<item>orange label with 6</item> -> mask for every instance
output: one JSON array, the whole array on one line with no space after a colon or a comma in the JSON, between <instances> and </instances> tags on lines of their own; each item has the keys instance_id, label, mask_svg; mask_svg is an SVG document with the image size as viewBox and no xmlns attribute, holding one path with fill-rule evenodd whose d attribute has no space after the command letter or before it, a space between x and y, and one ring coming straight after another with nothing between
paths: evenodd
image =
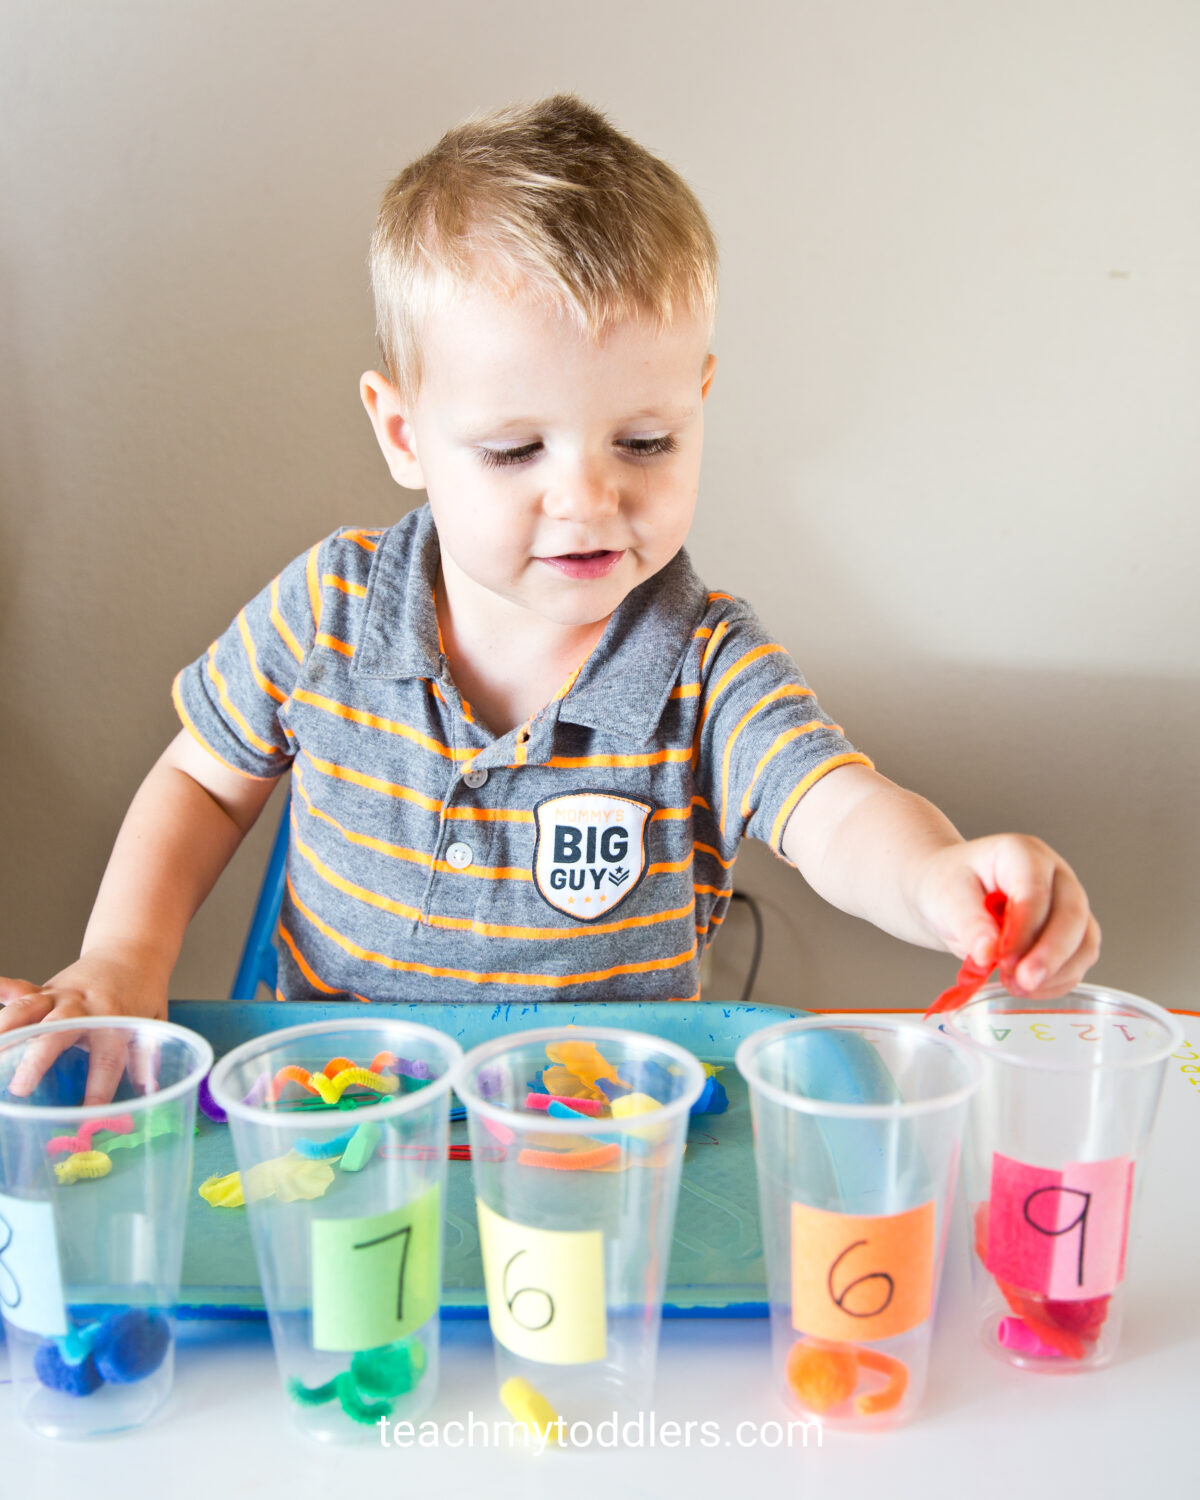
<instances>
[{"instance_id":1,"label":"orange label with 6","mask_svg":"<svg viewBox=\"0 0 1200 1500\"><path fill-rule=\"evenodd\" d=\"M933 1297L935 1206L932 1201L896 1215L860 1216L840 1214L793 1202L791 1215L792 1321L796 1330L822 1339L861 1341L883 1340L911 1330L929 1318Z\"/></svg>"}]
</instances>

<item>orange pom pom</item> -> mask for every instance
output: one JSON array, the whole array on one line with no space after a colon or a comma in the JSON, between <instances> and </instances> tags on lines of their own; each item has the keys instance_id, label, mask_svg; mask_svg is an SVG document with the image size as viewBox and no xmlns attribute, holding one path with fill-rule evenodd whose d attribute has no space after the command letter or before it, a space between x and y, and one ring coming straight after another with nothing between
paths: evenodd
<instances>
[{"instance_id":1,"label":"orange pom pom","mask_svg":"<svg viewBox=\"0 0 1200 1500\"><path fill-rule=\"evenodd\" d=\"M857 1360L854 1352L805 1342L801 1340L794 1344L787 1358L786 1373L789 1384L805 1405L815 1412L822 1413L845 1401L853 1392L857 1383Z\"/></svg>"}]
</instances>

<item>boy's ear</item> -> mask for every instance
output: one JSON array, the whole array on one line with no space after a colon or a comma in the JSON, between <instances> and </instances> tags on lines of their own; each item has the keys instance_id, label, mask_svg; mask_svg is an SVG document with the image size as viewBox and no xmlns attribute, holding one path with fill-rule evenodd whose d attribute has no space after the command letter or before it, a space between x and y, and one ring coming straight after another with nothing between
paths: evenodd
<instances>
[{"instance_id":1,"label":"boy's ear","mask_svg":"<svg viewBox=\"0 0 1200 1500\"><path fill-rule=\"evenodd\" d=\"M405 414L400 394L394 385L377 371L368 371L360 379L360 395L393 479L403 487L423 490L425 483L414 443L412 425Z\"/></svg>"},{"instance_id":2,"label":"boy's ear","mask_svg":"<svg viewBox=\"0 0 1200 1500\"><path fill-rule=\"evenodd\" d=\"M715 373L717 361L715 355L709 352L702 371L702 384L701 388L702 400L707 398Z\"/></svg>"}]
</instances>

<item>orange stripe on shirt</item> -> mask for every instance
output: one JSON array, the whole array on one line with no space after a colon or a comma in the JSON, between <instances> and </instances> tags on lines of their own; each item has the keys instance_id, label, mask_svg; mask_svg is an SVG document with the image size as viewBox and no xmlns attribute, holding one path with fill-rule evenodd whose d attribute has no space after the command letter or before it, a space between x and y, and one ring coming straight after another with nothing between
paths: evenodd
<instances>
[{"instance_id":1,"label":"orange stripe on shirt","mask_svg":"<svg viewBox=\"0 0 1200 1500\"><path fill-rule=\"evenodd\" d=\"M802 726L794 726L778 735L756 765L741 804L741 816L748 817L751 811L751 798L759 777L776 754L801 735L812 732L817 728L826 727L824 721L817 720Z\"/></svg>"},{"instance_id":2,"label":"orange stripe on shirt","mask_svg":"<svg viewBox=\"0 0 1200 1500\"><path fill-rule=\"evenodd\" d=\"M326 647L348 657L354 657L355 649L353 645L324 633L318 633L315 639L315 643Z\"/></svg>"},{"instance_id":3,"label":"orange stripe on shirt","mask_svg":"<svg viewBox=\"0 0 1200 1500\"><path fill-rule=\"evenodd\" d=\"M345 593L351 597L362 598L366 596L367 590L366 586L351 582L333 574L323 574L321 580L322 586L330 587Z\"/></svg>"},{"instance_id":4,"label":"orange stripe on shirt","mask_svg":"<svg viewBox=\"0 0 1200 1500\"><path fill-rule=\"evenodd\" d=\"M708 844L697 841L693 846L695 851L704 853L715 859L726 870L733 868L736 862L736 855L728 860L722 857L716 848Z\"/></svg>"},{"instance_id":5,"label":"orange stripe on shirt","mask_svg":"<svg viewBox=\"0 0 1200 1500\"><path fill-rule=\"evenodd\" d=\"M295 773L297 786L311 816L333 827L347 842L370 849L385 856L416 864L439 873L464 875L482 879L528 881L533 878L530 872L522 867L490 867L473 865L462 870L436 859L425 851L391 843L350 829L313 804L297 768ZM310 864L317 860L315 853L308 851L311 855ZM330 882L337 884L338 877Z\"/></svg>"},{"instance_id":6,"label":"orange stripe on shirt","mask_svg":"<svg viewBox=\"0 0 1200 1500\"><path fill-rule=\"evenodd\" d=\"M282 616L279 605L279 580L277 576L272 582L270 588L270 597L271 601L270 618L282 640L296 660L302 663L304 654L296 638Z\"/></svg>"},{"instance_id":7,"label":"orange stripe on shirt","mask_svg":"<svg viewBox=\"0 0 1200 1500\"><path fill-rule=\"evenodd\" d=\"M280 749L262 738L254 731L245 717L229 697L225 680L215 663L217 643L213 642L207 654L207 673L217 690L219 700L228 714L240 728L251 745L263 754L277 756L283 754Z\"/></svg>"},{"instance_id":8,"label":"orange stripe on shirt","mask_svg":"<svg viewBox=\"0 0 1200 1500\"><path fill-rule=\"evenodd\" d=\"M729 621L721 621L711 635L701 660L701 672L706 669L711 656L719 644L720 640L729 629Z\"/></svg>"},{"instance_id":9,"label":"orange stripe on shirt","mask_svg":"<svg viewBox=\"0 0 1200 1500\"><path fill-rule=\"evenodd\" d=\"M237 622L243 645L253 677L262 691L274 700L282 704L287 701L285 693L266 677L259 668L254 641L250 631L244 607L237 616Z\"/></svg>"},{"instance_id":10,"label":"orange stripe on shirt","mask_svg":"<svg viewBox=\"0 0 1200 1500\"><path fill-rule=\"evenodd\" d=\"M695 958L697 947L695 940L684 952L664 958L613 966L609 968L566 975L550 975L538 972L524 973L509 971L485 972L447 968L401 960L363 948L330 926L301 902L289 878L288 889L294 908L324 936L352 956L399 972L416 973L435 978L445 978L472 984L496 984L555 989L577 984L602 982L622 975L658 972L688 964Z\"/></svg>"},{"instance_id":11,"label":"orange stripe on shirt","mask_svg":"<svg viewBox=\"0 0 1200 1500\"><path fill-rule=\"evenodd\" d=\"M774 690L758 700L739 721L728 737L722 758L720 813L720 831L725 834L728 808L728 779L733 748L742 731L755 715L772 702L791 696L813 696L812 689L794 684L786 684Z\"/></svg>"},{"instance_id":12,"label":"orange stripe on shirt","mask_svg":"<svg viewBox=\"0 0 1200 1500\"><path fill-rule=\"evenodd\" d=\"M873 769L873 763L863 754L852 752L832 757L811 770L791 792L781 807L772 827L769 841L772 848L780 850L781 842L789 817L803 794L819 779L832 770L847 764L863 764Z\"/></svg>"},{"instance_id":13,"label":"orange stripe on shirt","mask_svg":"<svg viewBox=\"0 0 1200 1500\"><path fill-rule=\"evenodd\" d=\"M688 762L691 757L691 749L667 749L662 751L640 754L575 757L553 756L544 763L548 766L558 768L610 767L629 767Z\"/></svg>"},{"instance_id":14,"label":"orange stripe on shirt","mask_svg":"<svg viewBox=\"0 0 1200 1500\"><path fill-rule=\"evenodd\" d=\"M701 684L697 682L680 685L671 691L669 698L675 700L680 700L698 697L701 690Z\"/></svg>"},{"instance_id":15,"label":"orange stripe on shirt","mask_svg":"<svg viewBox=\"0 0 1200 1500\"><path fill-rule=\"evenodd\" d=\"M293 701L303 703L357 724L399 736L419 745L423 748L452 761L472 759L479 753L477 749L457 748L448 747L407 725L383 718L298 688L292 693Z\"/></svg>"},{"instance_id":16,"label":"orange stripe on shirt","mask_svg":"<svg viewBox=\"0 0 1200 1500\"><path fill-rule=\"evenodd\" d=\"M779 644L763 644L747 652L729 667L716 682L707 695L698 722L695 735L695 754L698 759L700 736L708 716L716 700L724 691L742 672L756 661L768 655L782 653L785 649Z\"/></svg>"},{"instance_id":17,"label":"orange stripe on shirt","mask_svg":"<svg viewBox=\"0 0 1200 1500\"><path fill-rule=\"evenodd\" d=\"M200 732L187 712L179 688L179 683L182 673L178 673L172 685L171 696L177 713L185 728L199 745L230 771L249 780L275 782L279 775L259 775L246 771L227 760L214 749Z\"/></svg>"},{"instance_id":18,"label":"orange stripe on shirt","mask_svg":"<svg viewBox=\"0 0 1200 1500\"><path fill-rule=\"evenodd\" d=\"M345 766L323 760L305 748L299 754L321 774L377 792L383 795L411 802L437 814L442 814L443 803L410 787L378 778Z\"/></svg>"},{"instance_id":19,"label":"orange stripe on shirt","mask_svg":"<svg viewBox=\"0 0 1200 1500\"><path fill-rule=\"evenodd\" d=\"M354 529L349 529L339 533L340 539L350 540L369 552L377 551L377 545L371 538L383 535L382 530L366 531Z\"/></svg>"},{"instance_id":20,"label":"orange stripe on shirt","mask_svg":"<svg viewBox=\"0 0 1200 1500\"><path fill-rule=\"evenodd\" d=\"M306 579L313 619L314 636L319 631L322 607L322 598L317 564L320 544L313 546L309 551L306 564Z\"/></svg>"}]
</instances>

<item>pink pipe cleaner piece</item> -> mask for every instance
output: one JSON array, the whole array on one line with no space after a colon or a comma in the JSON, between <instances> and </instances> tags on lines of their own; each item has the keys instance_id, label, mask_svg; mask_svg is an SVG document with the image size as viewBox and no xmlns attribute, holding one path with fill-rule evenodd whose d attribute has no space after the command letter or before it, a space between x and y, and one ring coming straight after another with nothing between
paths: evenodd
<instances>
[{"instance_id":1,"label":"pink pipe cleaner piece","mask_svg":"<svg viewBox=\"0 0 1200 1500\"><path fill-rule=\"evenodd\" d=\"M1046 1343L1019 1318L1009 1316L1000 1320L997 1329L997 1339L1002 1346L1022 1354L1039 1357L1062 1358L1062 1351Z\"/></svg>"},{"instance_id":2,"label":"pink pipe cleaner piece","mask_svg":"<svg viewBox=\"0 0 1200 1500\"><path fill-rule=\"evenodd\" d=\"M115 1134L124 1134L131 1133L135 1127L132 1117L127 1114L119 1116L84 1122L80 1127L77 1135L56 1136L48 1141L46 1147L48 1153L55 1154L62 1152L85 1152L90 1150L92 1137L102 1129Z\"/></svg>"}]
</instances>

